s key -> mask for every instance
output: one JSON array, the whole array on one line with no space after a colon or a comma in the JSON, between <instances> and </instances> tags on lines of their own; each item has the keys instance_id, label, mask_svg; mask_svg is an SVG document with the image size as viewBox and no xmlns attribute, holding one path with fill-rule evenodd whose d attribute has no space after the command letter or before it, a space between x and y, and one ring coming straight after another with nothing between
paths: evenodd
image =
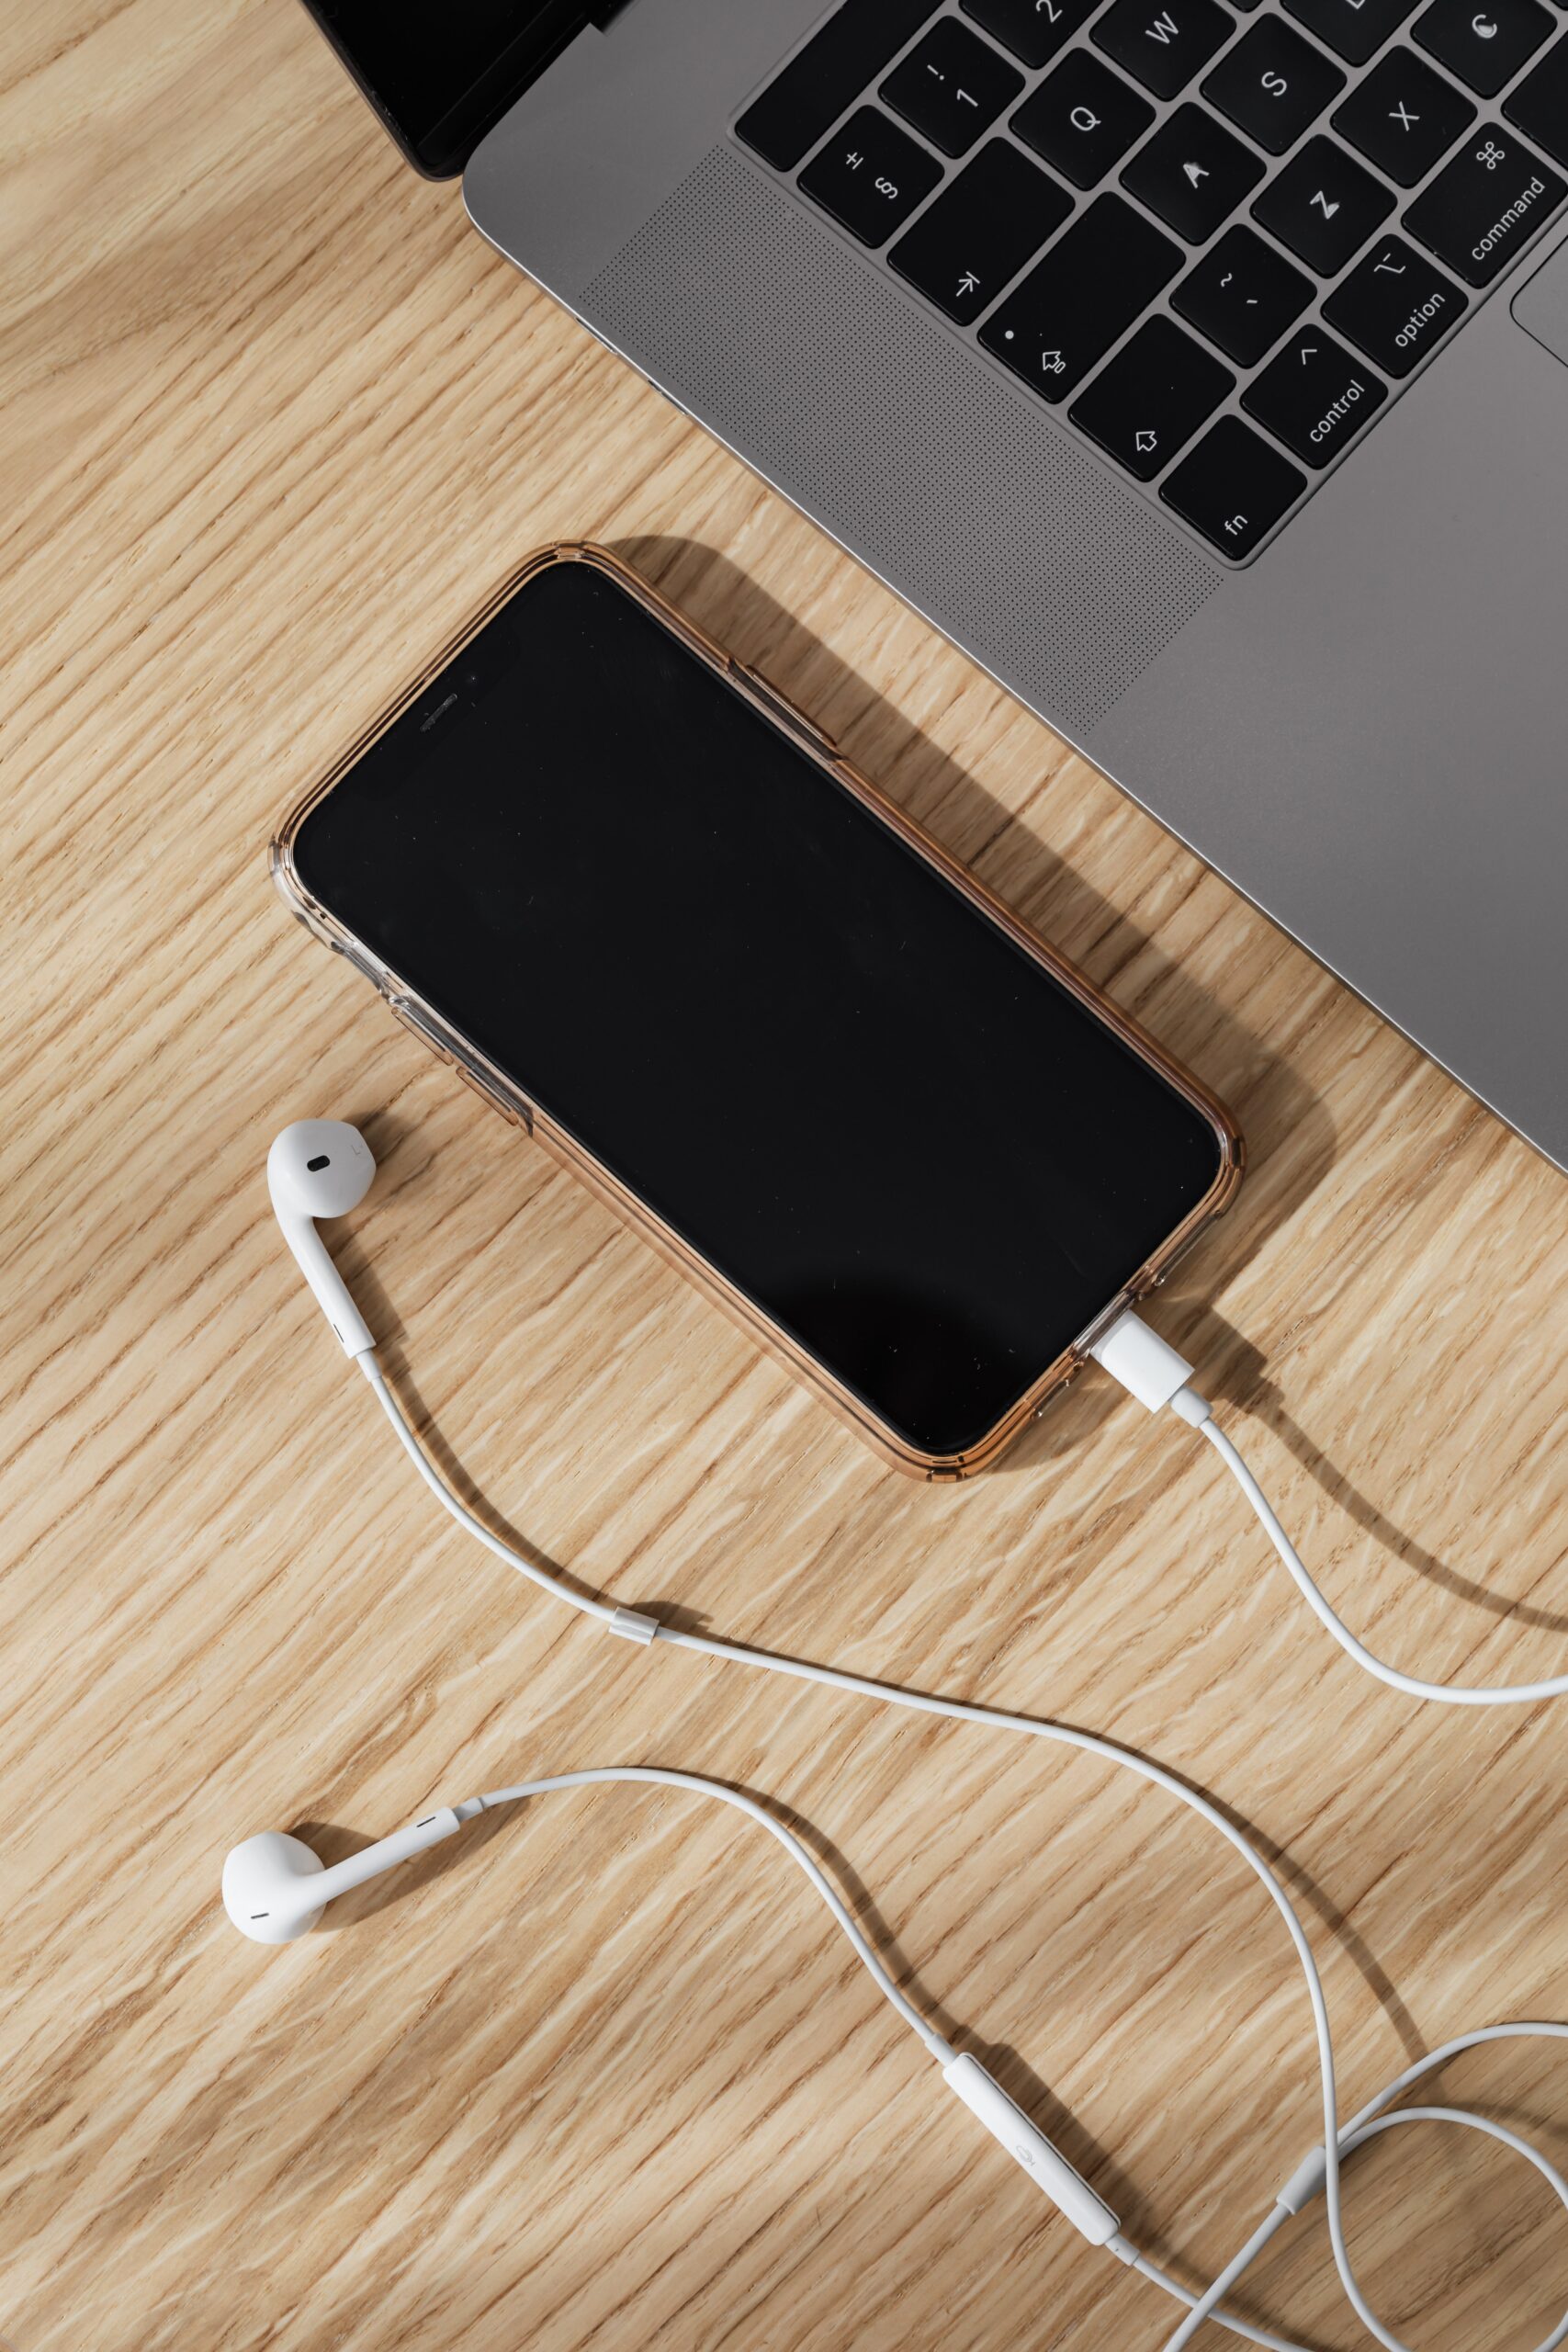
<instances>
[{"instance_id":1,"label":"s key","mask_svg":"<svg viewBox=\"0 0 1568 2352\"><path fill-rule=\"evenodd\" d=\"M1218 62L1201 86L1204 96L1270 154L1281 154L1296 141L1345 86L1346 74L1280 18L1260 18Z\"/></svg>"}]
</instances>

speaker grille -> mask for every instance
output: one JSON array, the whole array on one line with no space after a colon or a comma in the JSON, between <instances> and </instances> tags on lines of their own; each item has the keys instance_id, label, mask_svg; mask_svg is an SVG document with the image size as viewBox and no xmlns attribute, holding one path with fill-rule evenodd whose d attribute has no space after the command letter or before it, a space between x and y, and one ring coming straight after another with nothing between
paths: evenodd
<instances>
[{"instance_id":1,"label":"speaker grille","mask_svg":"<svg viewBox=\"0 0 1568 2352\"><path fill-rule=\"evenodd\" d=\"M584 291L581 314L755 468L1064 731L1082 739L1225 577L1064 433L1022 388L1015 389L736 151L725 143L712 151Z\"/></svg>"}]
</instances>

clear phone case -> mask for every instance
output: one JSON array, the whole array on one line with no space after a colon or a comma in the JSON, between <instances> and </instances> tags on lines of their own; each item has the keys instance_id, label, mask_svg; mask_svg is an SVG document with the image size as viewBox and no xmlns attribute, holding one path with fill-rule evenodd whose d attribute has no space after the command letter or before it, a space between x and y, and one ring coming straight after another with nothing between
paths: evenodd
<instances>
[{"instance_id":1,"label":"clear phone case","mask_svg":"<svg viewBox=\"0 0 1568 2352\"><path fill-rule=\"evenodd\" d=\"M925 1479L956 1479L990 1464L1086 1360L1087 1345L1117 1313L1157 1285L1209 1224L1228 1206L1241 1180L1245 1151L1239 1131L1221 1103L1088 979L1024 925L1002 902L842 757L829 740L773 685L720 649L608 552L589 544L562 543L532 555L290 809L269 847L270 870L287 906L315 937L347 959L378 990L394 1015L502 1116L526 1131L848 1423L893 1467ZM892 1429L527 1099L516 1082L441 1020L404 980L310 896L297 870L293 846L306 817L505 603L543 567L562 562L588 563L604 571L900 837L919 852L1201 1113L1212 1128L1218 1147L1217 1174L1209 1192L1077 1339L977 1442L961 1453L935 1455L920 1452Z\"/></svg>"}]
</instances>

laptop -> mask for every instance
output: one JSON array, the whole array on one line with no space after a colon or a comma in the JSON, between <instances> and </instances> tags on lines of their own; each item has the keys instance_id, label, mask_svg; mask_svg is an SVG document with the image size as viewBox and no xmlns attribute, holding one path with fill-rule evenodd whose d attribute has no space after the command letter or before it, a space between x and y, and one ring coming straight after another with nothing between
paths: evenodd
<instances>
[{"instance_id":1,"label":"laptop","mask_svg":"<svg viewBox=\"0 0 1568 2352\"><path fill-rule=\"evenodd\" d=\"M472 1L445 11L313 0L313 12L412 163L456 175L479 230L1539 1148L1568 1169L1568 17L1561 0L817 0Z\"/></svg>"}]
</instances>

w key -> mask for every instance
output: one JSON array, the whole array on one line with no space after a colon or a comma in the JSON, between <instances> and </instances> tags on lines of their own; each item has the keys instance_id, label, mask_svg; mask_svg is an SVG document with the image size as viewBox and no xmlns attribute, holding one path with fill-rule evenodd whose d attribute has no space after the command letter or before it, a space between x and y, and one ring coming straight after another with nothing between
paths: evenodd
<instances>
[{"instance_id":1,"label":"w key","mask_svg":"<svg viewBox=\"0 0 1568 2352\"><path fill-rule=\"evenodd\" d=\"M1173 97L1226 40L1235 22L1215 0L1114 0L1094 27L1089 38L1159 98Z\"/></svg>"}]
</instances>

